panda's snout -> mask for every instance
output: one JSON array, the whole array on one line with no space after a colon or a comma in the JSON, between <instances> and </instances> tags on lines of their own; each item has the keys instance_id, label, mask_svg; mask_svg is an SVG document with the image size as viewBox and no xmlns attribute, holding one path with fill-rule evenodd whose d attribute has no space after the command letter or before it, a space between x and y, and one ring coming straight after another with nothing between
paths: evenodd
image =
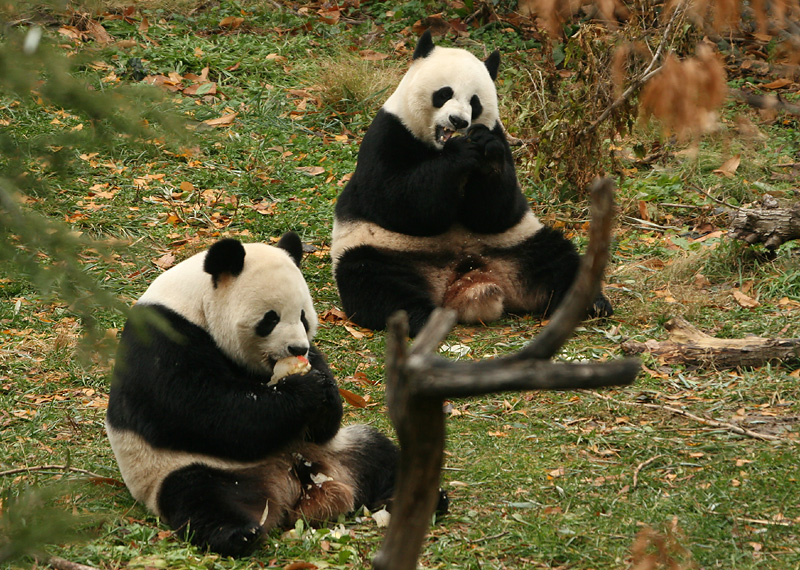
<instances>
[{"instance_id":1,"label":"panda's snout","mask_svg":"<svg viewBox=\"0 0 800 570\"><path fill-rule=\"evenodd\" d=\"M469 126L470 122L457 115L449 115L448 119L451 124L455 130L459 130L464 129Z\"/></svg>"},{"instance_id":2,"label":"panda's snout","mask_svg":"<svg viewBox=\"0 0 800 570\"><path fill-rule=\"evenodd\" d=\"M309 346L303 345L289 345L286 350L293 356L305 356L308 351Z\"/></svg>"}]
</instances>

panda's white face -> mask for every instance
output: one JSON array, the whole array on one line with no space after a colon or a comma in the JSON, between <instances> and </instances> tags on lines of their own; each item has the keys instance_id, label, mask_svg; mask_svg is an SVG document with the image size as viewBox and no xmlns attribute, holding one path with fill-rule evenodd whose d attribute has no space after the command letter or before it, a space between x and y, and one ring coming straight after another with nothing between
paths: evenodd
<instances>
[{"instance_id":1,"label":"panda's white face","mask_svg":"<svg viewBox=\"0 0 800 570\"><path fill-rule=\"evenodd\" d=\"M270 374L276 361L289 356L306 356L317 329L317 317L307 285L299 269L283 250L263 244L247 244L243 270L238 276L224 275L204 299L204 311L208 330L218 345L227 355L255 372Z\"/></svg>"},{"instance_id":2,"label":"panda's white face","mask_svg":"<svg viewBox=\"0 0 800 570\"><path fill-rule=\"evenodd\" d=\"M446 141L456 132L463 132L473 124L480 124L492 129L499 120L497 95L493 80L485 63L470 53L461 49L435 46L423 57L415 59L395 91L385 103L384 109L399 118L415 137L439 149L443 148Z\"/></svg>"},{"instance_id":3,"label":"panda's white face","mask_svg":"<svg viewBox=\"0 0 800 570\"><path fill-rule=\"evenodd\" d=\"M299 239L296 235L295 254L290 254L284 249L260 243L243 244L228 239L227 248L217 248L213 271L208 270L209 253L219 246L221 241L210 249L178 264L157 278L139 300L139 304L159 304L171 309L208 332L222 351L238 363L258 373L271 375L274 363L279 359L294 355L306 355L317 330L318 321L308 287L298 266L302 251Z\"/></svg>"}]
</instances>

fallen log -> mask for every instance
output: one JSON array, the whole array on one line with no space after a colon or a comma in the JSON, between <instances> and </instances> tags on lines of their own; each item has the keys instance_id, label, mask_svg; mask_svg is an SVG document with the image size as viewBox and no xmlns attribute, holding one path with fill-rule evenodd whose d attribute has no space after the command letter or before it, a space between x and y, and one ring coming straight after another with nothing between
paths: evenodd
<instances>
[{"instance_id":1,"label":"fallen log","mask_svg":"<svg viewBox=\"0 0 800 570\"><path fill-rule=\"evenodd\" d=\"M710 366L718 368L758 367L768 363L780 363L800 358L800 339L749 337L738 339L721 339L705 334L681 317L674 317L664 325L669 332L669 339L664 341L649 340L644 342L630 340L622 343L622 350L628 354L649 353L659 357L668 363Z\"/></svg>"},{"instance_id":2,"label":"fallen log","mask_svg":"<svg viewBox=\"0 0 800 570\"><path fill-rule=\"evenodd\" d=\"M739 208L733 211L728 235L733 238L742 239L750 244L761 243L769 250L774 250L785 242L800 238L800 204L782 204L771 195L763 195L760 207L746 208Z\"/></svg>"}]
</instances>

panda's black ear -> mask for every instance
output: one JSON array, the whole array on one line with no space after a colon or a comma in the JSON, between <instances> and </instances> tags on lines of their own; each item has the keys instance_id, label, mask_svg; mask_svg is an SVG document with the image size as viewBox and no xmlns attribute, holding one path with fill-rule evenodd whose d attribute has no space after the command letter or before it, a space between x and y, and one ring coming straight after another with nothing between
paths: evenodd
<instances>
[{"instance_id":1,"label":"panda's black ear","mask_svg":"<svg viewBox=\"0 0 800 570\"><path fill-rule=\"evenodd\" d=\"M435 47L432 38L430 30L426 30L419 39L412 57L412 61L421 58L427 57L432 52Z\"/></svg>"},{"instance_id":2,"label":"panda's black ear","mask_svg":"<svg viewBox=\"0 0 800 570\"><path fill-rule=\"evenodd\" d=\"M485 65L489 72L490 76L493 81L497 79L499 69L500 61L500 54L498 50L494 50L488 57L485 61Z\"/></svg>"},{"instance_id":3,"label":"panda's black ear","mask_svg":"<svg viewBox=\"0 0 800 570\"><path fill-rule=\"evenodd\" d=\"M236 277L242 272L244 265L245 251L244 247L237 239L227 238L219 241L212 245L205 257L203 269L212 276L214 286L216 289L220 276L227 274Z\"/></svg>"},{"instance_id":4,"label":"panda's black ear","mask_svg":"<svg viewBox=\"0 0 800 570\"><path fill-rule=\"evenodd\" d=\"M302 243L300 237L295 232L291 231L284 234L280 239L276 245L278 247L287 251L299 268L303 253Z\"/></svg>"}]
</instances>

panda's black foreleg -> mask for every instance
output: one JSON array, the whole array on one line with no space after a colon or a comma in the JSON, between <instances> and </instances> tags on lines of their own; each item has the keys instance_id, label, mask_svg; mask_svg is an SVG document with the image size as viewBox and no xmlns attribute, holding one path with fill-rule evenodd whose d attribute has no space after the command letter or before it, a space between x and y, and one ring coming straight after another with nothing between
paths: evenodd
<instances>
[{"instance_id":1,"label":"panda's black foreleg","mask_svg":"<svg viewBox=\"0 0 800 570\"><path fill-rule=\"evenodd\" d=\"M253 552L257 546L263 531L258 512L259 507L263 510L267 499L257 477L248 473L221 470L198 464L194 464L173 472L162 483L158 498L159 511L168 524L182 536L186 537L194 544L226 556L244 556Z\"/></svg>"},{"instance_id":2,"label":"panda's black foreleg","mask_svg":"<svg viewBox=\"0 0 800 570\"><path fill-rule=\"evenodd\" d=\"M530 312L549 316L558 306L576 278L581 259L574 245L556 229L544 227L532 237L516 246L509 252L519 265L521 286L530 292L535 292L536 305L525 308ZM605 317L613 314L613 309L609 300L600 292L591 306L586 308L588 317Z\"/></svg>"},{"instance_id":3,"label":"panda's black foreleg","mask_svg":"<svg viewBox=\"0 0 800 570\"><path fill-rule=\"evenodd\" d=\"M431 297L429 285L425 278L417 269L414 263L405 258L378 250L369 246L360 246L345 252L338 261L335 276L345 312L352 321L361 326L375 330L385 329L388 317L400 310L405 310L408 315L410 335L415 336L427 321L436 305Z\"/></svg>"}]
</instances>

